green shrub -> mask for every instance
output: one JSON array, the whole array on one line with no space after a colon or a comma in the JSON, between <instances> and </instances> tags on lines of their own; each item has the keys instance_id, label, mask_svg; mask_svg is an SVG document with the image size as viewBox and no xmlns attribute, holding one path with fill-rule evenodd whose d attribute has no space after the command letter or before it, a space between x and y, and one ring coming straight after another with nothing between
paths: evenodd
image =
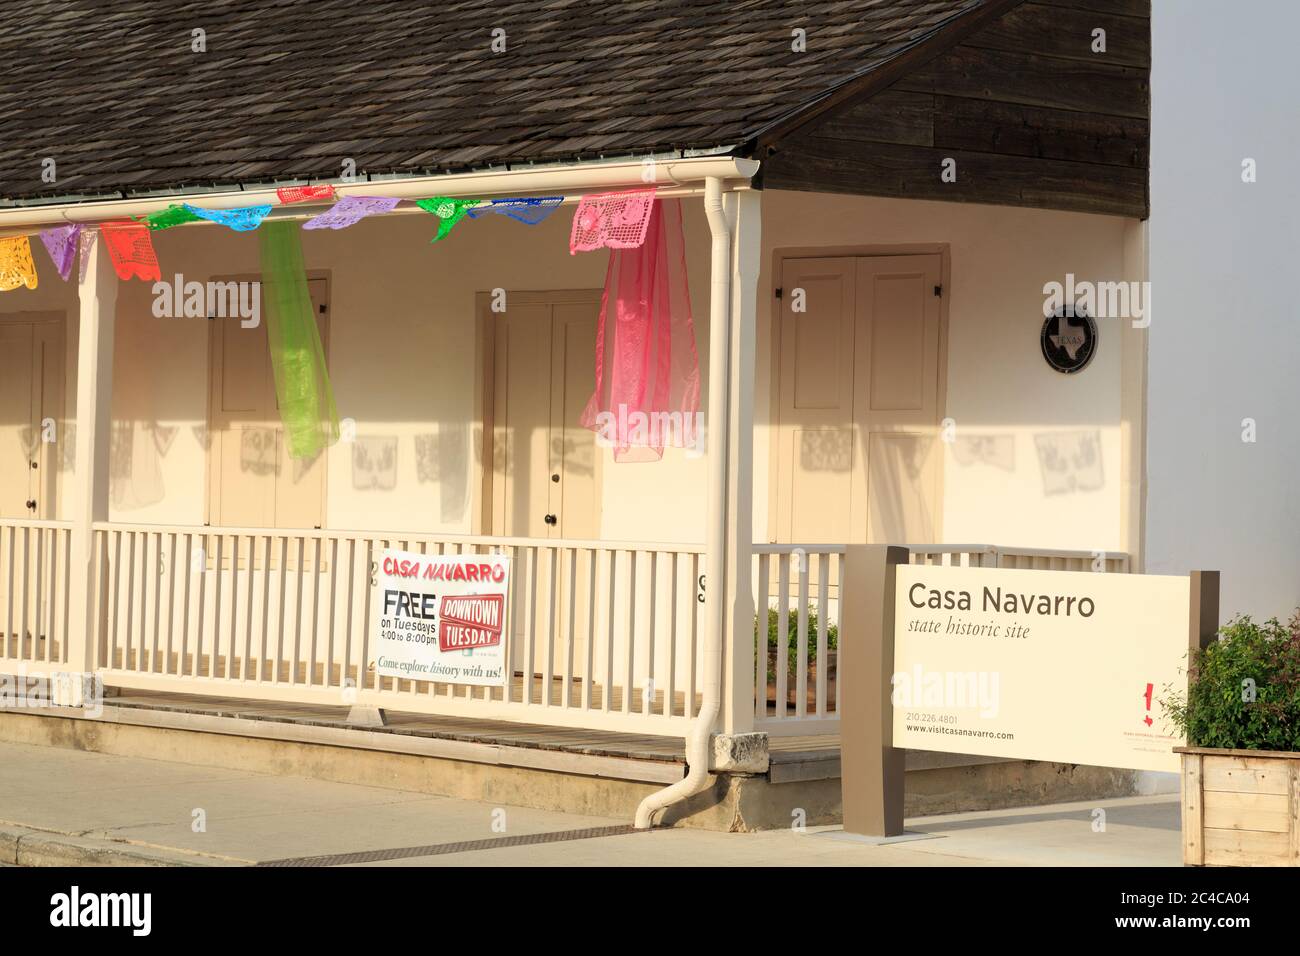
<instances>
[{"instance_id":1,"label":"green shrub","mask_svg":"<svg viewBox=\"0 0 1300 956\"><path fill-rule=\"evenodd\" d=\"M764 656L768 661L768 680L775 679L774 665L775 657L780 642L779 629L780 615L777 609L769 609L767 624L767 652ZM787 650L788 674L797 674L799 612L796 607L788 610ZM807 658L810 665L817 658L818 618L815 606L810 605L807 614ZM836 650L838 645L838 627L833 623L827 623L827 650Z\"/></svg>"},{"instance_id":2,"label":"green shrub","mask_svg":"<svg viewBox=\"0 0 1300 956\"><path fill-rule=\"evenodd\" d=\"M1188 694L1172 693L1160 701L1169 717L1191 746L1230 749L1300 751L1300 611L1286 626L1274 618L1261 625L1247 617L1239 616L1221 629L1219 639L1204 650L1193 653L1189 668Z\"/></svg>"}]
</instances>

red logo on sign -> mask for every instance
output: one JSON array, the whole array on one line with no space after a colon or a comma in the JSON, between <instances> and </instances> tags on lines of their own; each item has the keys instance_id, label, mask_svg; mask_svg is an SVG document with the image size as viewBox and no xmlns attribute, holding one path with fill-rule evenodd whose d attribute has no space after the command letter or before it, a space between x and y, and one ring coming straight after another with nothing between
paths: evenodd
<instances>
[{"instance_id":1,"label":"red logo on sign","mask_svg":"<svg viewBox=\"0 0 1300 956\"><path fill-rule=\"evenodd\" d=\"M473 596L443 596L439 616L439 647L442 652L460 651L499 645L501 641L503 628L502 623L504 600L503 595L477 595Z\"/></svg>"}]
</instances>

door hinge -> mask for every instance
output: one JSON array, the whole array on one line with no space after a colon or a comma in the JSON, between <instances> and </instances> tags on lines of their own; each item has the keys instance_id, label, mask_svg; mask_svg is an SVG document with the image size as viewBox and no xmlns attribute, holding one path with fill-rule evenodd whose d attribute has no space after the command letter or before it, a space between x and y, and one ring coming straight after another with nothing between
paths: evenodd
<instances>
[{"instance_id":1,"label":"door hinge","mask_svg":"<svg viewBox=\"0 0 1300 956\"><path fill-rule=\"evenodd\" d=\"M783 288L779 287L775 289L775 297L779 300L783 298Z\"/></svg>"},{"instance_id":2,"label":"door hinge","mask_svg":"<svg viewBox=\"0 0 1300 956\"><path fill-rule=\"evenodd\" d=\"M934 293L935 297L942 297L942 285L934 285Z\"/></svg>"}]
</instances>

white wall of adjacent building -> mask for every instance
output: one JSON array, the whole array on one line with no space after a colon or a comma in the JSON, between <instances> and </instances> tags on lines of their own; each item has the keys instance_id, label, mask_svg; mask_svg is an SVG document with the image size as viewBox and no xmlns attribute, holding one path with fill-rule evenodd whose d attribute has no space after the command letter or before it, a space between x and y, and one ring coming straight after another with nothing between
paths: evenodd
<instances>
[{"instance_id":1,"label":"white wall of adjacent building","mask_svg":"<svg viewBox=\"0 0 1300 956\"><path fill-rule=\"evenodd\" d=\"M1222 570L1222 613L1287 617L1300 603L1300 397L1295 260L1300 244L1300 121L1300 78L1292 43L1300 27L1300 6L1290 0L1251 0L1227 6L1218 0L1155 0L1153 14L1153 103L1150 252L1153 309L1149 351L1147 571L1179 574L1195 567ZM1256 160L1257 182L1242 182L1242 162ZM1255 421L1256 441L1242 441L1247 418Z\"/></svg>"}]
</instances>

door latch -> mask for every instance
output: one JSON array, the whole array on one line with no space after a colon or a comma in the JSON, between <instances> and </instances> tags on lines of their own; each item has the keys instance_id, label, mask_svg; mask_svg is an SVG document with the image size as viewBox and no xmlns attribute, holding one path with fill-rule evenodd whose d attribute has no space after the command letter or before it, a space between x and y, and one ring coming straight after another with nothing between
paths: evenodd
<instances>
[{"instance_id":1,"label":"door latch","mask_svg":"<svg viewBox=\"0 0 1300 956\"><path fill-rule=\"evenodd\" d=\"M34 499L28 499L26 502L26 507L30 510L35 510L37 506L37 501Z\"/></svg>"},{"instance_id":2,"label":"door latch","mask_svg":"<svg viewBox=\"0 0 1300 956\"><path fill-rule=\"evenodd\" d=\"M544 518L544 522L549 525L553 526L557 524L557 516L554 514L547 514Z\"/></svg>"}]
</instances>

